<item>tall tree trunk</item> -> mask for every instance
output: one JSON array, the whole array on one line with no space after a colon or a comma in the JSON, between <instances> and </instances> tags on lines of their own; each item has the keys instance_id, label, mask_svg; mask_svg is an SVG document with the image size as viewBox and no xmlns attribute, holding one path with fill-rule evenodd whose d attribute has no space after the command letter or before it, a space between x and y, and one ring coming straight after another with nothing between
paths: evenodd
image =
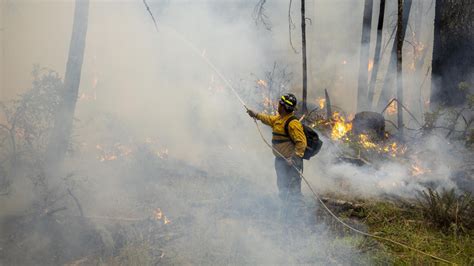
<instances>
[{"instance_id":1,"label":"tall tree trunk","mask_svg":"<svg viewBox=\"0 0 474 266\"><path fill-rule=\"evenodd\" d=\"M89 0L76 0L73 25L66 70L62 91L61 100L54 123L54 126L48 146L48 157L49 163L57 164L63 160L69 146L70 136L72 131L74 114L77 100L84 54L88 22Z\"/></svg>"},{"instance_id":2,"label":"tall tree trunk","mask_svg":"<svg viewBox=\"0 0 474 266\"><path fill-rule=\"evenodd\" d=\"M302 113L306 113L307 111L307 66L306 45L306 27L305 6L305 0L301 0L301 18L302 40L302 61L303 81L303 85L302 106Z\"/></svg>"},{"instance_id":3,"label":"tall tree trunk","mask_svg":"<svg viewBox=\"0 0 474 266\"><path fill-rule=\"evenodd\" d=\"M424 64L424 60L428 49L425 47L422 52L422 54L417 50L418 48L417 46L421 44L422 21L424 17L424 13L423 6L424 1L420 1L414 6L416 7L414 15L414 33L414 37L413 41L416 46L412 48L414 56L413 55L412 69L414 72L410 79L411 97L409 97L413 107L413 110L416 106L419 114L421 115L424 113L423 106L424 108L421 84L421 75L424 75L422 68Z\"/></svg>"},{"instance_id":4,"label":"tall tree trunk","mask_svg":"<svg viewBox=\"0 0 474 266\"><path fill-rule=\"evenodd\" d=\"M460 82L474 83L474 79L472 74L474 67L474 26L473 22L474 14L474 2L471 0L437 0L435 8L434 37L432 67L432 76L431 107L436 107L440 105L449 106L456 106L464 103L466 98L466 90L459 89Z\"/></svg>"},{"instance_id":5,"label":"tall tree trunk","mask_svg":"<svg viewBox=\"0 0 474 266\"><path fill-rule=\"evenodd\" d=\"M397 65L396 63L397 71L397 126L399 131L400 137L403 137L403 131L404 127L403 118L403 111L402 107L403 99L403 85L402 62L402 50L403 46L404 38L402 31L403 25L402 27L403 19L403 0L398 0L398 9L396 38L397 60Z\"/></svg>"},{"instance_id":6,"label":"tall tree trunk","mask_svg":"<svg viewBox=\"0 0 474 266\"><path fill-rule=\"evenodd\" d=\"M375 50L373 66L371 74L371 78L369 83L368 92L368 102L369 106L372 106L373 99L376 80L378 72L380 62L381 44L383 32L383 27L385 8L385 0L380 0L380 4L378 20L377 31L377 36Z\"/></svg>"},{"instance_id":7,"label":"tall tree trunk","mask_svg":"<svg viewBox=\"0 0 474 266\"><path fill-rule=\"evenodd\" d=\"M421 34L422 21L424 16L423 11L423 5L424 1L423 0L419 0L415 6L415 11L414 16L415 16L413 24L414 24L413 28L415 40L417 42L419 42L421 38Z\"/></svg>"},{"instance_id":8,"label":"tall tree trunk","mask_svg":"<svg viewBox=\"0 0 474 266\"><path fill-rule=\"evenodd\" d=\"M380 111L384 108L392 93L391 89L393 85L396 75L396 67L397 55L396 38L394 44L392 48L389 64L380 96L376 105L376 110ZM412 4L412 0L405 0L403 4L404 5L403 10L403 19L402 31L401 35L404 41L405 38L408 22L410 11Z\"/></svg>"},{"instance_id":9,"label":"tall tree trunk","mask_svg":"<svg viewBox=\"0 0 474 266\"><path fill-rule=\"evenodd\" d=\"M369 59L370 41L372 18L373 0L365 0L363 19L363 23L361 40L360 57L359 69L358 84L357 108L357 112L366 111L368 107L368 67Z\"/></svg>"},{"instance_id":10,"label":"tall tree trunk","mask_svg":"<svg viewBox=\"0 0 474 266\"><path fill-rule=\"evenodd\" d=\"M0 99L5 100L4 95L4 90L5 90L3 77L4 65L4 44L5 42L4 37L5 25L4 20L5 4L3 0L0 0ZM0 123L2 119L0 115Z\"/></svg>"}]
</instances>

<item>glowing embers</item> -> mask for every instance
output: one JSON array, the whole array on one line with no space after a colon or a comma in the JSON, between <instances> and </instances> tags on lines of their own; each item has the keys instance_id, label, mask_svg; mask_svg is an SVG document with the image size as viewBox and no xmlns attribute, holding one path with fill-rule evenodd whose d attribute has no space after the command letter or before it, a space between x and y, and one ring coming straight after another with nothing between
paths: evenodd
<instances>
[{"instance_id":1,"label":"glowing embers","mask_svg":"<svg viewBox=\"0 0 474 266\"><path fill-rule=\"evenodd\" d=\"M109 150L104 149L101 144L98 144L97 143L96 148L99 152L99 154L98 158L100 162L109 161L113 161L118 159L118 156L115 151Z\"/></svg>"},{"instance_id":2,"label":"glowing embers","mask_svg":"<svg viewBox=\"0 0 474 266\"><path fill-rule=\"evenodd\" d=\"M357 137L359 137L359 142L362 146L363 147L367 149L372 149L377 148L377 144L376 144L370 140L369 136L365 134L361 134Z\"/></svg>"},{"instance_id":3,"label":"glowing embers","mask_svg":"<svg viewBox=\"0 0 474 266\"><path fill-rule=\"evenodd\" d=\"M398 143L394 142L392 143L386 144L383 149L384 152L389 154L393 157L394 157L405 154L406 150L407 152L407 147L403 145L399 145Z\"/></svg>"},{"instance_id":4,"label":"glowing embers","mask_svg":"<svg viewBox=\"0 0 474 266\"><path fill-rule=\"evenodd\" d=\"M403 145L400 145L396 142L383 142L377 143L372 140L367 134L359 134L358 137L358 142L363 149L370 151L374 151L374 152L386 154L392 157L396 157L405 154L407 147Z\"/></svg>"},{"instance_id":5,"label":"glowing embers","mask_svg":"<svg viewBox=\"0 0 474 266\"><path fill-rule=\"evenodd\" d=\"M415 160L415 162L411 165L410 172L412 176L418 176L423 175L429 173L431 173L431 170L429 169L427 169L421 166L420 163Z\"/></svg>"},{"instance_id":6,"label":"glowing embers","mask_svg":"<svg viewBox=\"0 0 474 266\"><path fill-rule=\"evenodd\" d=\"M166 159L169 155L169 149L164 147L160 146L157 141L150 138L146 138L144 142L140 143L132 143L128 144L116 143L112 145L98 144L97 143L95 147L98 153L97 159L101 162L114 161L121 159L125 159L138 153L143 151L143 147L154 155L162 159Z\"/></svg>"},{"instance_id":7,"label":"glowing embers","mask_svg":"<svg viewBox=\"0 0 474 266\"><path fill-rule=\"evenodd\" d=\"M171 223L171 220L170 220L165 216L160 208L158 208L153 211L153 218L157 221L162 221L164 225Z\"/></svg>"},{"instance_id":8,"label":"glowing embers","mask_svg":"<svg viewBox=\"0 0 474 266\"><path fill-rule=\"evenodd\" d=\"M149 137L148 136L145 140L145 142L147 146L152 148L154 154L160 158L163 159L167 158L169 154L169 152L168 148L160 148L158 147L159 145L158 141L153 139Z\"/></svg>"}]
</instances>

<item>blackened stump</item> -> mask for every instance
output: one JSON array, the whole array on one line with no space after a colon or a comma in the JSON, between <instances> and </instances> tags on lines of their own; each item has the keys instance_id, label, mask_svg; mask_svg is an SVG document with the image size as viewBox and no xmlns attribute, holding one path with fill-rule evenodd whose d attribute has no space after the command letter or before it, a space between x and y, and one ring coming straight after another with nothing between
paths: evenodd
<instances>
[{"instance_id":1,"label":"blackened stump","mask_svg":"<svg viewBox=\"0 0 474 266\"><path fill-rule=\"evenodd\" d=\"M385 129L385 120L382 114L374 112L367 111L361 112L356 114L352 122L353 126L352 132L356 135L361 134L368 134L377 139L381 141L384 137Z\"/></svg>"}]
</instances>

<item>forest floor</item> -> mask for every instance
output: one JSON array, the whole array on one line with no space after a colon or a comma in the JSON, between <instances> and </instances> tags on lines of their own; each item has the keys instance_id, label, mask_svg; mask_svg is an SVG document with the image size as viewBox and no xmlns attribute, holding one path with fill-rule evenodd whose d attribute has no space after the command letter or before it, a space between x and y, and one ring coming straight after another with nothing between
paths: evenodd
<instances>
[{"instance_id":1,"label":"forest floor","mask_svg":"<svg viewBox=\"0 0 474 266\"><path fill-rule=\"evenodd\" d=\"M84 207L84 216L79 215L74 207L53 213L38 212L25 214L5 220L1 237L0 262L5 265L111 265L208 264L216 265L231 264L307 264L326 265L330 264L347 265L386 264L433 264L437 261L412 251L390 244L360 236L340 226L307 194L305 199L307 220L301 227L282 218L282 210L276 193L262 189L248 177L214 175L177 160L144 160L138 157L136 165L131 165L121 178L130 194L118 196L125 197L132 207L123 208L120 214L104 212L89 212L87 200L79 197ZM471 265L474 261L474 232L441 231L428 222L413 204L402 201L365 199L349 199L336 195L327 195L330 199L327 205L347 222L361 230L407 244L413 247L462 265ZM331 200L350 202L349 207L342 208L337 204L331 204ZM120 168L121 162L113 161L107 165L111 168Z\"/></svg>"},{"instance_id":2,"label":"forest floor","mask_svg":"<svg viewBox=\"0 0 474 266\"><path fill-rule=\"evenodd\" d=\"M452 228L445 230L440 229L429 220L423 216L416 202L373 199L362 199L342 200L340 196L338 201L347 207L331 208L342 218L347 222L366 224L368 233L403 243L411 247L460 265L472 265L474 261L474 230L457 231ZM371 260L376 264L386 263L388 259L390 264L403 265L423 265L439 263L441 262L419 253L385 241L377 240L379 244L371 256ZM373 240L365 242L361 241L358 248L362 251L367 248L373 248ZM341 226L333 221L336 230L340 230ZM331 198L337 197L331 194Z\"/></svg>"}]
</instances>

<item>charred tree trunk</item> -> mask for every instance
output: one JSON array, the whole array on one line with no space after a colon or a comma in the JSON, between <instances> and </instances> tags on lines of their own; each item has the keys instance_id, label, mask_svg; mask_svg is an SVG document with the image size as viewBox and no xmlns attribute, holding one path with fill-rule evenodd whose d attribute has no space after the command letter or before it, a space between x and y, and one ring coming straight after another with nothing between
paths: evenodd
<instances>
[{"instance_id":1,"label":"charred tree trunk","mask_svg":"<svg viewBox=\"0 0 474 266\"><path fill-rule=\"evenodd\" d=\"M62 92L61 99L54 122L54 126L48 146L48 157L49 163L56 164L63 160L69 146L70 136L72 131L74 114L77 100L84 54L88 22L89 0L76 0L73 25L66 70Z\"/></svg>"},{"instance_id":2,"label":"charred tree trunk","mask_svg":"<svg viewBox=\"0 0 474 266\"><path fill-rule=\"evenodd\" d=\"M382 110L384 107L386 102L390 97L392 93L391 89L393 85L396 76L397 75L393 73L396 72L397 52L397 41L395 38L394 44L392 48L391 55L387 72L378 102L376 106L376 110ZM405 38L408 22L410 11L412 4L412 0L405 0L403 4L403 14L401 34L403 41Z\"/></svg>"},{"instance_id":3,"label":"charred tree trunk","mask_svg":"<svg viewBox=\"0 0 474 266\"><path fill-rule=\"evenodd\" d=\"M369 84L368 91L368 102L369 106L372 106L375 84L378 72L380 59L381 48L381 44L383 32L383 27L385 8L385 0L380 0L380 4L378 20L377 32L377 36L375 50L373 66L371 77Z\"/></svg>"},{"instance_id":4,"label":"charred tree trunk","mask_svg":"<svg viewBox=\"0 0 474 266\"><path fill-rule=\"evenodd\" d=\"M302 106L302 113L306 114L307 110L307 66L306 45L306 27L305 6L305 0L301 0L301 18L302 40L302 61L303 81L303 85Z\"/></svg>"},{"instance_id":5,"label":"charred tree trunk","mask_svg":"<svg viewBox=\"0 0 474 266\"><path fill-rule=\"evenodd\" d=\"M404 37L402 32L403 14L403 0L398 0L397 28L396 37L397 61L397 100L397 122L398 122L397 126L399 131L400 137L403 137L403 131L404 127L403 120L403 111L402 107L403 97L403 86L402 63L402 52Z\"/></svg>"},{"instance_id":6,"label":"charred tree trunk","mask_svg":"<svg viewBox=\"0 0 474 266\"><path fill-rule=\"evenodd\" d=\"M440 105L449 106L456 106L464 103L466 98L466 90L461 90L459 86L461 82L473 83L474 79L472 73L474 66L474 26L473 22L474 14L474 2L471 0L437 0L435 10L434 35L433 51L432 70L432 89L430 102L433 108Z\"/></svg>"},{"instance_id":7,"label":"charred tree trunk","mask_svg":"<svg viewBox=\"0 0 474 266\"><path fill-rule=\"evenodd\" d=\"M332 108L330 99L327 89L323 90L325 91L326 109L326 115L327 119L330 119L332 116Z\"/></svg>"},{"instance_id":8,"label":"charred tree trunk","mask_svg":"<svg viewBox=\"0 0 474 266\"><path fill-rule=\"evenodd\" d=\"M369 57L370 41L372 18L373 0L365 0L363 19L363 23L361 40L360 57L358 84L357 109L358 112L365 111L368 107L368 69Z\"/></svg>"}]
</instances>

